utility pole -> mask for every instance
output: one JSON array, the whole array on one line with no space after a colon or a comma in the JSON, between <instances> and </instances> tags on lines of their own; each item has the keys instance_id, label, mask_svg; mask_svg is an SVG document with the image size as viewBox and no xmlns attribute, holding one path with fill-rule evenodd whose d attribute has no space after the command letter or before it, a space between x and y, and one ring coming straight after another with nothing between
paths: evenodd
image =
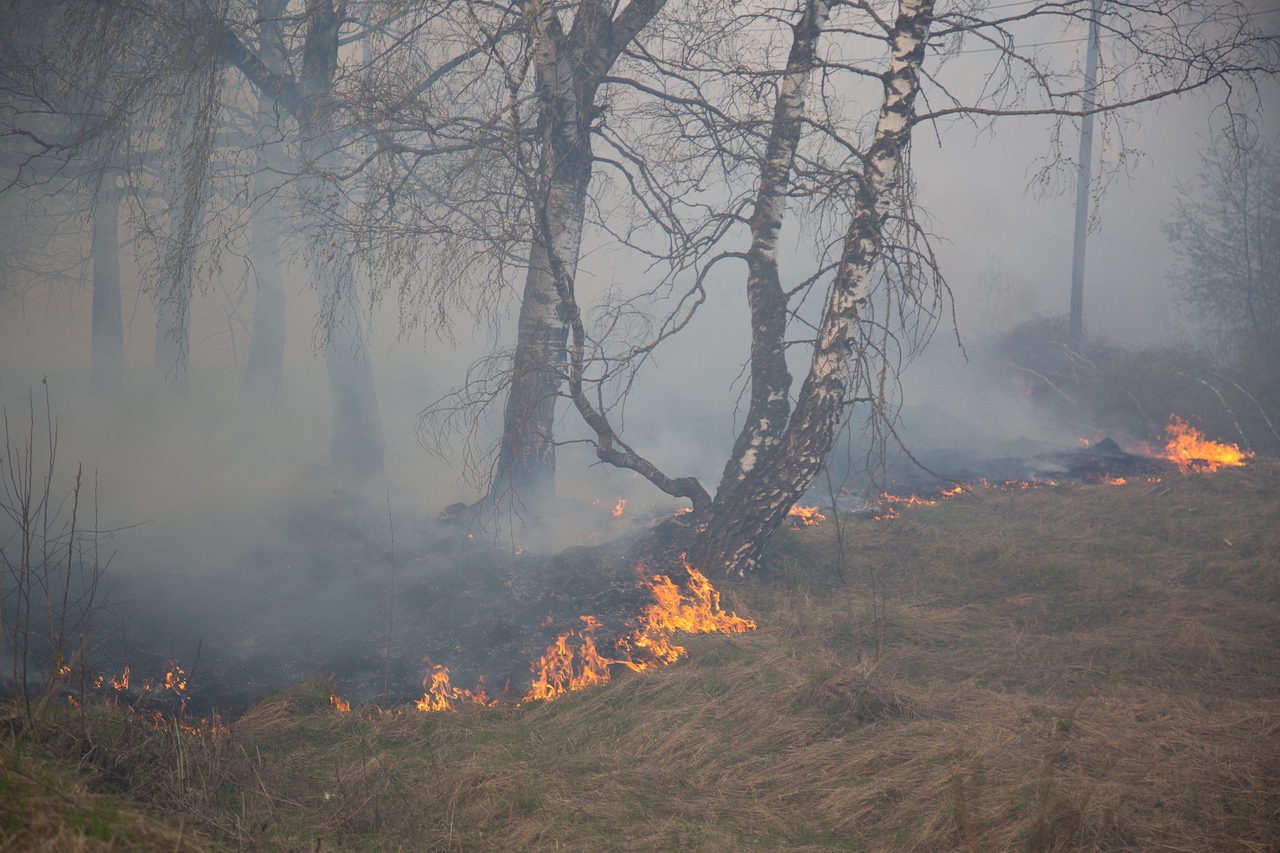
<instances>
[{"instance_id":1,"label":"utility pole","mask_svg":"<svg viewBox=\"0 0 1280 853\"><path fill-rule=\"evenodd\" d=\"M1096 101L1096 82L1099 48L1099 21L1102 0L1092 0L1083 94L1083 112L1078 163L1078 176L1075 209L1075 221L1068 335L1068 345L1074 351L1078 349L1083 337L1083 302L1085 253L1089 213L1089 190L1091 178L1092 144L1094 118L1093 113Z\"/></svg>"}]
</instances>

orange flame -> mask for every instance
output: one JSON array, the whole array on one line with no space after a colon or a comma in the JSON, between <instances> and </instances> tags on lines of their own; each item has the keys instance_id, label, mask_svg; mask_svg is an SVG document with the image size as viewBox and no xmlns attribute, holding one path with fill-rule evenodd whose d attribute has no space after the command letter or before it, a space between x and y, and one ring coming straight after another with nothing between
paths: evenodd
<instances>
[{"instance_id":1,"label":"orange flame","mask_svg":"<svg viewBox=\"0 0 1280 853\"><path fill-rule=\"evenodd\" d=\"M615 507L612 511L612 515L615 517L621 517L625 509L627 503L627 499L623 498L619 499Z\"/></svg>"},{"instance_id":2,"label":"orange flame","mask_svg":"<svg viewBox=\"0 0 1280 853\"><path fill-rule=\"evenodd\" d=\"M330 698L330 703L338 712L343 714L351 712L351 707L350 702L341 698L335 693L331 693Z\"/></svg>"},{"instance_id":3,"label":"orange flame","mask_svg":"<svg viewBox=\"0 0 1280 853\"><path fill-rule=\"evenodd\" d=\"M795 505L788 512L788 517L795 520L793 523L795 527L813 526L826 519L825 515L821 514L817 506L807 507Z\"/></svg>"},{"instance_id":4,"label":"orange flame","mask_svg":"<svg viewBox=\"0 0 1280 853\"><path fill-rule=\"evenodd\" d=\"M534 679L529 692L524 696L524 701L553 699L567 692L606 683L610 680L609 666L616 661L601 656L595 644L593 633L601 624L592 616L581 616L585 626L577 631L563 631L533 667ZM571 646L569 640L576 636L579 641Z\"/></svg>"},{"instance_id":5,"label":"orange flame","mask_svg":"<svg viewBox=\"0 0 1280 853\"><path fill-rule=\"evenodd\" d=\"M1196 429L1175 416L1171 416L1170 424L1164 430L1169 439L1162 456L1177 465L1181 472L1212 472L1224 467L1239 467L1244 465L1246 460L1253 457L1252 453L1240 449L1236 444L1223 444L1208 440Z\"/></svg>"},{"instance_id":6,"label":"orange flame","mask_svg":"<svg viewBox=\"0 0 1280 853\"><path fill-rule=\"evenodd\" d=\"M425 690L423 698L415 702L418 710L426 712L434 711L455 710L460 703L472 703L486 706L495 704L487 695L483 689L479 687L475 692L462 688L451 687L448 668L442 665L433 665L427 660L429 668L423 680Z\"/></svg>"},{"instance_id":7,"label":"orange flame","mask_svg":"<svg viewBox=\"0 0 1280 853\"><path fill-rule=\"evenodd\" d=\"M615 643L619 657L611 658L600 655L593 633L601 625L593 616L581 616L584 628L562 632L533 667L534 681L523 701L553 699L567 692L609 682L611 675L610 666L618 665L637 671L674 662L686 653L686 649L673 643L672 636L677 630L692 633L739 633L754 629L756 623L721 609L719 594L704 575L684 562L689 578L687 589L683 590L666 575L645 576L642 565L637 566L643 584L653 593L655 601L646 607L635 630Z\"/></svg>"}]
</instances>

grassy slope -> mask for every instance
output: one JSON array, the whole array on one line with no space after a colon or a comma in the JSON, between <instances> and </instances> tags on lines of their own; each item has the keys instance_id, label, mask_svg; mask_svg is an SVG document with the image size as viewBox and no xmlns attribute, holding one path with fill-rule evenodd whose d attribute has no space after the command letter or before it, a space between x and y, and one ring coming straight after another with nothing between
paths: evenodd
<instances>
[{"instance_id":1,"label":"grassy slope","mask_svg":"<svg viewBox=\"0 0 1280 853\"><path fill-rule=\"evenodd\" d=\"M176 826L197 827L223 849L584 850L1280 850L1280 463L1258 463L1249 469L1123 486L1077 486L967 495L884 522L845 522L844 585L834 524L781 535L770 557L770 580L726 586L726 605L757 619L761 629L745 636L692 638L688 661L556 701L519 709L373 718L333 713L325 684L307 684L263 701L234 725L231 741L186 739L179 756L173 737L129 738L105 722L88 766L103 780ZM0 838L37 837L16 807L0 815ZM2 784L15 786L13 743L7 743ZM45 824L75 828L74 817Z\"/></svg>"}]
</instances>

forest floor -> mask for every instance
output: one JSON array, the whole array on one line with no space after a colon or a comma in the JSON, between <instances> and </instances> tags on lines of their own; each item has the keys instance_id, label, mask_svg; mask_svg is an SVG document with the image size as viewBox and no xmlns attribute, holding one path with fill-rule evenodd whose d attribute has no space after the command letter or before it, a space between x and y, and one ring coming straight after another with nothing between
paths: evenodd
<instances>
[{"instance_id":1,"label":"forest floor","mask_svg":"<svg viewBox=\"0 0 1280 853\"><path fill-rule=\"evenodd\" d=\"M780 533L756 579L720 585L724 606L758 623L752 633L682 638L689 657L663 669L618 675L607 685L520 707L398 714L334 710L328 683L317 679L265 697L225 729L201 735L147 726L107 706L57 712L36 734L9 721L0 737L0 850L705 850L1031 851L1084 850L1280 851L1280 461L1255 459L1247 468L1118 485L1047 486L1021 491L981 489L879 521L853 517Z\"/></svg>"}]
</instances>

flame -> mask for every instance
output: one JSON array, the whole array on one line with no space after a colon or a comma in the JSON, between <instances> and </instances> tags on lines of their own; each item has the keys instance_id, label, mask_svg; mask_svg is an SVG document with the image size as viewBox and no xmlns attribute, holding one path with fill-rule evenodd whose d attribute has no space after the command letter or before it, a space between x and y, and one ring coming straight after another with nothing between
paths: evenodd
<instances>
[{"instance_id":1,"label":"flame","mask_svg":"<svg viewBox=\"0 0 1280 853\"><path fill-rule=\"evenodd\" d=\"M1115 477L1107 475L1104 475L1100 478L1099 483L1118 486L1126 484L1127 479L1123 477Z\"/></svg>"},{"instance_id":2,"label":"flame","mask_svg":"<svg viewBox=\"0 0 1280 853\"><path fill-rule=\"evenodd\" d=\"M642 565L637 566L641 581L653 594L655 601L646 607L632 632L615 643L618 658L601 655L593 634L601 624L594 616L581 616L584 628L562 632L533 666L534 680L523 701L553 699L567 692L609 682L614 664L636 671L672 663L686 653L686 649L673 643L672 636L677 630L689 633L739 633L754 629L756 623L721 609L719 593L703 575L687 563L682 562L690 580L683 590L666 575L647 576Z\"/></svg>"},{"instance_id":3,"label":"flame","mask_svg":"<svg viewBox=\"0 0 1280 853\"><path fill-rule=\"evenodd\" d=\"M344 714L351 712L351 706L349 701L343 699L336 694L331 692L330 699L331 706L340 713Z\"/></svg>"},{"instance_id":4,"label":"flame","mask_svg":"<svg viewBox=\"0 0 1280 853\"><path fill-rule=\"evenodd\" d=\"M613 517L621 517L625 509L628 499L622 498L618 500L618 501L612 512Z\"/></svg>"},{"instance_id":5,"label":"flame","mask_svg":"<svg viewBox=\"0 0 1280 853\"><path fill-rule=\"evenodd\" d=\"M428 670L423 679L424 697L416 702L417 709L425 712L451 710L456 710L457 706L463 702L488 706L495 704L480 686L475 692L451 686L448 667L441 665L432 665L428 659Z\"/></svg>"},{"instance_id":6,"label":"flame","mask_svg":"<svg viewBox=\"0 0 1280 853\"><path fill-rule=\"evenodd\" d=\"M553 699L567 692L606 683L610 680L609 665L619 662L599 655L593 635L600 624L593 616L581 616L585 626L577 631L563 631L533 666L534 680L523 701ZM569 641L576 636L578 641L571 645Z\"/></svg>"},{"instance_id":7,"label":"flame","mask_svg":"<svg viewBox=\"0 0 1280 853\"><path fill-rule=\"evenodd\" d=\"M788 512L788 517L796 520L793 523L795 527L805 527L815 525L826 518L819 510L818 506L804 507L795 504Z\"/></svg>"},{"instance_id":8,"label":"flame","mask_svg":"<svg viewBox=\"0 0 1280 853\"><path fill-rule=\"evenodd\" d=\"M1176 464L1181 472L1212 472L1224 467L1240 467L1255 454L1240 449L1238 445L1217 443L1206 439L1203 434L1176 416L1171 415L1171 421L1165 429L1168 440L1162 456Z\"/></svg>"},{"instance_id":9,"label":"flame","mask_svg":"<svg viewBox=\"0 0 1280 853\"><path fill-rule=\"evenodd\" d=\"M186 674L182 667L170 660L170 669L165 673L164 680L165 689L172 691L180 695L185 691L187 685Z\"/></svg>"}]
</instances>

